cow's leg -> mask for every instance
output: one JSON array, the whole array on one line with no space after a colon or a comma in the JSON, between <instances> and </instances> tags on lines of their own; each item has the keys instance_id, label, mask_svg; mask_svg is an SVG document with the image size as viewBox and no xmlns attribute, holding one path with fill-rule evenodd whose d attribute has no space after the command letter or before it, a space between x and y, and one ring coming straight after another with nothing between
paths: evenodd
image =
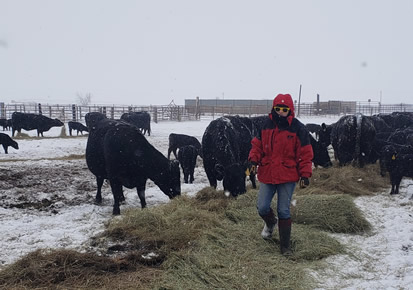
<instances>
[{"instance_id":1,"label":"cow's leg","mask_svg":"<svg viewBox=\"0 0 413 290\"><path fill-rule=\"evenodd\" d=\"M122 190L120 194L119 199L120 202L124 202L125 200L124 192L123 191L123 187Z\"/></svg>"},{"instance_id":2,"label":"cow's leg","mask_svg":"<svg viewBox=\"0 0 413 290\"><path fill-rule=\"evenodd\" d=\"M207 176L211 187L212 187L216 188L217 186L217 180L214 174L212 173L208 173L208 170L207 172Z\"/></svg>"},{"instance_id":3,"label":"cow's leg","mask_svg":"<svg viewBox=\"0 0 413 290\"><path fill-rule=\"evenodd\" d=\"M192 184L194 180L194 168L191 168L190 171L190 178L189 182Z\"/></svg>"},{"instance_id":4,"label":"cow's leg","mask_svg":"<svg viewBox=\"0 0 413 290\"><path fill-rule=\"evenodd\" d=\"M172 148L169 147L168 150L168 160L170 160L170 155L172 151Z\"/></svg>"},{"instance_id":5,"label":"cow's leg","mask_svg":"<svg viewBox=\"0 0 413 290\"><path fill-rule=\"evenodd\" d=\"M252 185L253 189L254 189L258 188L256 186L256 174L254 173L250 173L250 178Z\"/></svg>"},{"instance_id":6,"label":"cow's leg","mask_svg":"<svg viewBox=\"0 0 413 290\"><path fill-rule=\"evenodd\" d=\"M142 185L138 186L137 185L137 190L138 196L140 200L142 210L144 208L146 208L145 190L145 184ZM145 182L146 184L146 181Z\"/></svg>"},{"instance_id":7,"label":"cow's leg","mask_svg":"<svg viewBox=\"0 0 413 290\"><path fill-rule=\"evenodd\" d=\"M12 136L13 138L16 130L13 126L12 128Z\"/></svg>"},{"instance_id":8,"label":"cow's leg","mask_svg":"<svg viewBox=\"0 0 413 290\"><path fill-rule=\"evenodd\" d=\"M188 181L189 173L187 168L185 168L183 169L184 177L184 183L188 184Z\"/></svg>"},{"instance_id":9,"label":"cow's leg","mask_svg":"<svg viewBox=\"0 0 413 290\"><path fill-rule=\"evenodd\" d=\"M102 199L101 190L104 180L104 178L96 177L97 185L97 193L95 198L95 202L98 204L101 204L102 203Z\"/></svg>"},{"instance_id":10,"label":"cow's leg","mask_svg":"<svg viewBox=\"0 0 413 290\"><path fill-rule=\"evenodd\" d=\"M399 194L399 189L400 183L397 183L396 185L395 194Z\"/></svg>"},{"instance_id":11,"label":"cow's leg","mask_svg":"<svg viewBox=\"0 0 413 290\"><path fill-rule=\"evenodd\" d=\"M72 130L73 129L69 128L69 133L71 137L72 135Z\"/></svg>"},{"instance_id":12,"label":"cow's leg","mask_svg":"<svg viewBox=\"0 0 413 290\"><path fill-rule=\"evenodd\" d=\"M2 144L6 155L7 153L8 155L8 146L4 144Z\"/></svg>"},{"instance_id":13,"label":"cow's leg","mask_svg":"<svg viewBox=\"0 0 413 290\"><path fill-rule=\"evenodd\" d=\"M120 215L120 197L122 194L122 184L115 179L111 179L113 180L110 180L110 184L112 191L114 199L113 211L113 215Z\"/></svg>"}]
</instances>

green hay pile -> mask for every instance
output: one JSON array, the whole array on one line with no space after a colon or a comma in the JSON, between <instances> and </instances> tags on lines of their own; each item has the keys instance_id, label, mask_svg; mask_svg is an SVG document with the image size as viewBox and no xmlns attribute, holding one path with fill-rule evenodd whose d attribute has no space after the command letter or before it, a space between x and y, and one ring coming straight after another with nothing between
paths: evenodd
<instances>
[{"instance_id":1,"label":"green hay pile","mask_svg":"<svg viewBox=\"0 0 413 290\"><path fill-rule=\"evenodd\" d=\"M295 194L299 195L316 194L330 195L343 194L347 194L355 196L371 195L381 191L389 187L389 181L387 177L381 177L379 171L379 166L377 162L376 164L367 165L363 168L360 168L352 166L348 166L340 167L336 166L327 169L319 168L313 170L313 175L310 181L310 186L304 189L297 188Z\"/></svg>"},{"instance_id":2,"label":"green hay pile","mask_svg":"<svg viewBox=\"0 0 413 290\"><path fill-rule=\"evenodd\" d=\"M357 233L370 230L371 226L363 216L362 212L356 207L353 201L353 198L347 195L339 194L341 195L318 195L296 196L296 206L292 206L292 218L294 222L306 225L310 225L317 228L330 231L336 233Z\"/></svg>"}]
</instances>

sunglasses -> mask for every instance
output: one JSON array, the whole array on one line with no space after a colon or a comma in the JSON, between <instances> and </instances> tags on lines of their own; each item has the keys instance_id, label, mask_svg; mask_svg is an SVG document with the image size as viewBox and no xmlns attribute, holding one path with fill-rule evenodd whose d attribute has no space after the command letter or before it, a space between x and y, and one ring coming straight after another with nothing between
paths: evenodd
<instances>
[{"instance_id":1,"label":"sunglasses","mask_svg":"<svg viewBox=\"0 0 413 290\"><path fill-rule=\"evenodd\" d=\"M283 111L281 112L286 112L290 111L290 108L288 107L281 107L275 106L274 109L276 112Z\"/></svg>"}]
</instances>

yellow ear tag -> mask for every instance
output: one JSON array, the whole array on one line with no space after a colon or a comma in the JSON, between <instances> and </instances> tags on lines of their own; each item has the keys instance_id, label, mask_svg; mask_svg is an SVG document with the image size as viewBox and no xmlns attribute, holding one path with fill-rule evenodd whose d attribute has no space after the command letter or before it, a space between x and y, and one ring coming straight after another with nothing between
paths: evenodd
<instances>
[{"instance_id":1,"label":"yellow ear tag","mask_svg":"<svg viewBox=\"0 0 413 290\"><path fill-rule=\"evenodd\" d=\"M396 157L393 153L392 160L395 160L396 158Z\"/></svg>"},{"instance_id":2,"label":"yellow ear tag","mask_svg":"<svg viewBox=\"0 0 413 290\"><path fill-rule=\"evenodd\" d=\"M250 176L250 172L248 167L245 172L246 176Z\"/></svg>"}]
</instances>

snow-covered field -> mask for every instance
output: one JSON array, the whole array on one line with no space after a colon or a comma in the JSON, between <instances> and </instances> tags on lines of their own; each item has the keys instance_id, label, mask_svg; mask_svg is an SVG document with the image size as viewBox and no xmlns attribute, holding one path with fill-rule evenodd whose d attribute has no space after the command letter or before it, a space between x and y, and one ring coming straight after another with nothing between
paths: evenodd
<instances>
[{"instance_id":1,"label":"snow-covered field","mask_svg":"<svg viewBox=\"0 0 413 290\"><path fill-rule=\"evenodd\" d=\"M7 156L0 147L0 231L0 267L12 263L25 254L39 248L69 248L82 251L89 247L91 237L102 231L107 220L112 218L112 195L109 186L105 183L103 189L103 205L94 205L94 198L96 186L94 177L88 169L84 159L62 159L66 156L84 154L88 137L57 138L61 132L61 128L53 128L44 134L46 138L36 139L15 139L19 144L19 150L10 147ZM413 201L411 197L413 193L413 182L409 179L403 179L399 196L390 196L387 190L370 197L360 197L354 200L374 227L373 233L366 235L334 235L339 241L347 246L351 255L340 255L327 258L321 263L326 266L318 271L310 270L320 283L320 289L413 289ZM211 120L205 119L200 121L151 123L153 133L147 138L161 153L167 154L168 138L170 132L180 133L194 136L201 140L204 131ZM202 160L198 158L194 184L182 184L182 194L192 195L209 184L202 166ZM167 202L168 198L149 180L146 192L148 207ZM141 207L135 190L125 189L126 202L121 205L121 211L128 207ZM318 123L322 122L331 123L339 118L324 118L301 118L302 122ZM35 137L35 131L23 132ZM256 238L260 238L258 230Z\"/></svg>"}]
</instances>

